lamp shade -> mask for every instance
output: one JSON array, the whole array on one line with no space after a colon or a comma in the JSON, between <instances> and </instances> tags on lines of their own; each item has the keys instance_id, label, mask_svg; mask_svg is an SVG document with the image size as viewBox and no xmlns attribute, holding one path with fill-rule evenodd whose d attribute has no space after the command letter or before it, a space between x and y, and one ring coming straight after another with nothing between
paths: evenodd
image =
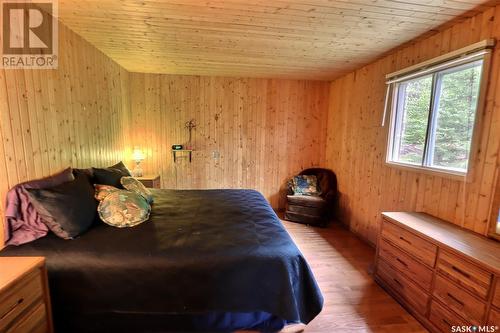
<instances>
[{"instance_id":1,"label":"lamp shade","mask_svg":"<svg viewBox=\"0 0 500 333\"><path fill-rule=\"evenodd\" d=\"M133 150L132 157L134 161L141 161L145 159L145 158L144 154L142 150L138 148L136 148Z\"/></svg>"}]
</instances>

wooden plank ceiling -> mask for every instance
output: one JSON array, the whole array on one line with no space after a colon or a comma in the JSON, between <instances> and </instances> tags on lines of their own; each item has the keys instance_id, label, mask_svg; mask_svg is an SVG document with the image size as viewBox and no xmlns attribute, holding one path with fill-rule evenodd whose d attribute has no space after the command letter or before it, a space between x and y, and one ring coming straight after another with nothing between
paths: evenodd
<instances>
[{"instance_id":1,"label":"wooden plank ceiling","mask_svg":"<svg viewBox=\"0 0 500 333\"><path fill-rule=\"evenodd\" d=\"M287 1L263 0L250 1L144 0L59 0L59 13L61 21L129 71L151 73L225 76L293 78L327 80L335 78L372 61L393 48L457 18L469 17L485 9L487 0L311 0Z\"/></svg>"}]
</instances>

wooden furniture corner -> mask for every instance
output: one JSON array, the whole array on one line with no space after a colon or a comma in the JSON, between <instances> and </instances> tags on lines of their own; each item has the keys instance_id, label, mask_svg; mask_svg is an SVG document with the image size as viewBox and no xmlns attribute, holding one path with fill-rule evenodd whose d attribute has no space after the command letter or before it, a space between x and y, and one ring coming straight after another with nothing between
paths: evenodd
<instances>
[{"instance_id":1,"label":"wooden furniture corner","mask_svg":"<svg viewBox=\"0 0 500 333\"><path fill-rule=\"evenodd\" d=\"M401 212L382 213L382 223L379 233L375 264L375 280L412 314L431 332L452 332L452 326L469 326L500 325L500 243L458 227L424 213Z\"/></svg>"},{"instance_id":2,"label":"wooden furniture corner","mask_svg":"<svg viewBox=\"0 0 500 333\"><path fill-rule=\"evenodd\" d=\"M0 257L0 332L4 333L53 333L53 325L52 320L50 298L45 260L43 257Z\"/></svg>"},{"instance_id":3,"label":"wooden furniture corner","mask_svg":"<svg viewBox=\"0 0 500 333\"><path fill-rule=\"evenodd\" d=\"M159 175L147 175L140 177L136 177L136 179L140 181L145 187L150 188L160 189L161 187L161 179Z\"/></svg>"}]
</instances>

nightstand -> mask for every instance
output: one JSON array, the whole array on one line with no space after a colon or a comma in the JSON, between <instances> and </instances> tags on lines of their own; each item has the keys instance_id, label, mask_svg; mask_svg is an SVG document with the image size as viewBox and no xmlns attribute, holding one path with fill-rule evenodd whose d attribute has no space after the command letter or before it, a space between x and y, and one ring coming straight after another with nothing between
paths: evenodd
<instances>
[{"instance_id":1,"label":"nightstand","mask_svg":"<svg viewBox=\"0 0 500 333\"><path fill-rule=\"evenodd\" d=\"M142 177L134 177L138 180L146 187L149 188L153 188L160 189L161 185L160 176L158 175L146 175Z\"/></svg>"},{"instance_id":2,"label":"nightstand","mask_svg":"<svg viewBox=\"0 0 500 333\"><path fill-rule=\"evenodd\" d=\"M21 332L53 333L53 326L51 312L50 300L45 262L44 257L0 257L0 332L12 333Z\"/></svg>"}]
</instances>

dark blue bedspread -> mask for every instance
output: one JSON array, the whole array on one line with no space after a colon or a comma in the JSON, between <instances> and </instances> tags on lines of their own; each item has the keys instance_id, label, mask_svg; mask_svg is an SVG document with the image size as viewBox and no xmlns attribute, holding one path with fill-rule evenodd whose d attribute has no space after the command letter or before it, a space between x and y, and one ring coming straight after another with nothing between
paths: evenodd
<instances>
[{"instance_id":1,"label":"dark blue bedspread","mask_svg":"<svg viewBox=\"0 0 500 333\"><path fill-rule=\"evenodd\" d=\"M265 325L282 325L285 321L308 323L322 310L323 299L309 266L272 209L260 193L252 190L155 190L155 199L150 220L134 228L118 229L99 223L78 239L66 241L52 235L18 247L8 247L0 252L0 256L18 256L29 255L46 257L56 324L59 331L86 332L106 331L125 325L121 331L161 332L169 329L180 330L182 320L172 319L172 314L179 317L192 316L190 329L199 325L218 331L248 328L258 323ZM225 319L229 327L220 327Z\"/></svg>"}]
</instances>

